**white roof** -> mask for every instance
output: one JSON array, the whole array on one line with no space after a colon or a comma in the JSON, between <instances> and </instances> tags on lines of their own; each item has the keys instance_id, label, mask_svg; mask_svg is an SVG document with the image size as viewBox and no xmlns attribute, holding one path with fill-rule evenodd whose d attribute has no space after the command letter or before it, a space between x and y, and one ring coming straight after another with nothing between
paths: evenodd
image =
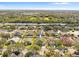
<instances>
[{"instance_id":1,"label":"white roof","mask_svg":"<svg viewBox=\"0 0 79 59\"><path fill-rule=\"evenodd\" d=\"M61 33L60 29L59 31L58 29L57 33Z\"/></svg>"},{"instance_id":2,"label":"white roof","mask_svg":"<svg viewBox=\"0 0 79 59\"><path fill-rule=\"evenodd\" d=\"M11 40L12 40L16 42L17 42L21 39L20 38L16 36L10 39Z\"/></svg>"},{"instance_id":3,"label":"white roof","mask_svg":"<svg viewBox=\"0 0 79 59\"><path fill-rule=\"evenodd\" d=\"M77 36L78 34L79 36L79 31L73 31L75 32L70 31L67 33L72 34L73 34Z\"/></svg>"}]
</instances>

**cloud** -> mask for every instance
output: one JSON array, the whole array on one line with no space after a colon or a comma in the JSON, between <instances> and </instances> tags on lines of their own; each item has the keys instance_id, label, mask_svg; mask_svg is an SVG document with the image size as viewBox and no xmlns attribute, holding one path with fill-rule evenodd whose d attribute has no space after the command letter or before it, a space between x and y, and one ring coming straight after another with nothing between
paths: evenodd
<instances>
[{"instance_id":1,"label":"cloud","mask_svg":"<svg viewBox=\"0 0 79 59\"><path fill-rule=\"evenodd\" d=\"M66 5L64 4L69 4L69 2L56 2L53 4L59 4L64 5L62 4Z\"/></svg>"}]
</instances>

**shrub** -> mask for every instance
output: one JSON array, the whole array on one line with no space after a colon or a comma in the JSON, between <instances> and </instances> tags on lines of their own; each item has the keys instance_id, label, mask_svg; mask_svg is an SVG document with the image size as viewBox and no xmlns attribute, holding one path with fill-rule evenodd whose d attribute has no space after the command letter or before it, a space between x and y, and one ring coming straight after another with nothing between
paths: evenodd
<instances>
[{"instance_id":1,"label":"shrub","mask_svg":"<svg viewBox=\"0 0 79 59\"><path fill-rule=\"evenodd\" d=\"M33 56L33 52L31 51L30 51L26 53L25 56L26 57L28 57Z\"/></svg>"},{"instance_id":2,"label":"shrub","mask_svg":"<svg viewBox=\"0 0 79 59\"><path fill-rule=\"evenodd\" d=\"M37 40L36 42L36 46L37 45L41 47L43 42L41 40Z\"/></svg>"},{"instance_id":3,"label":"shrub","mask_svg":"<svg viewBox=\"0 0 79 59\"><path fill-rule=\"evenodd\" d=\"M29 41L25 41L24 44L26 46L33 44Z\"/></svg>"},{"instance_id":4,"label":"shrub","mask_svg":"<svg viewBox=\"0 0 79 59\"><path fill-rule=\"evenodd\" d=\"M11 51L7 50L5 51L4 51L2 56L4 57L8 57L11 53Z\"/></svg>"},{"instance_id":5,"label":"shrub","mask_svg":"<svg viewBox=\"0 0 79 59\"><path fill-rule=\"evenodd\" d=\"M57 46L58 46L62 45L62 41L60 40L55 40L56 47Z\"/></svg>"},{"instance_id":6,"label":"shrub","mask_svg":"<svg viewBox=\"0 0 79 59\"><path fill-rule=\"evenodd\" d=\"M13 52L15 55L19 55L21 53L19 51L15 51Z\"/></svg>"},{"instance_id":7,"label":"shrub","mask_svg":"<svg viewBox=\"0 0 79 59\"><path fill-rule=\"evenodd\" d=\"M4 44L7 45L7 46L11 44L15 44L16 43L12 40L9 41Z\"/></svg>"},{"instance_id":8,"label":"shrub","mask_svg":"<svg viewBox=\"0 0 79 59\"><path fill-rule=\"evenodd\" d=\"M75 47L79 52L79 42L78 42L76 44L75 42Z\"/></svg>"},{"instance_id":9,"label":"shrub","mask_svg":"<svg viewBox=\"0 0 79 59\"><path fill-rule=\"evenodd\" d=\"M35 50L39 50L40 48L40 46L36 45L31 45L27 46L27 49Z\"/></svg>"}]
</instances>

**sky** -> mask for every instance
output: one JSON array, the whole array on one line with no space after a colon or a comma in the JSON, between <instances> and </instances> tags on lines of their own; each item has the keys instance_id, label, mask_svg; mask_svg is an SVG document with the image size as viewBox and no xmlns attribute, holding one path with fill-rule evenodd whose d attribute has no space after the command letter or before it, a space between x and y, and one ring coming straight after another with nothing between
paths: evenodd
<instances>
[{"instance_id":1,"label":"sky","mask_svg":"<svg viewBox=\"0 0 79 59\"><path fill-rule=\"evenodd\" d=\"M25 9L30 10L28 9L33 10L79 10L79 2L0 2L0 10L5 9L9 9L22 10L27 10Z\"/></svg>"}]
</instances>

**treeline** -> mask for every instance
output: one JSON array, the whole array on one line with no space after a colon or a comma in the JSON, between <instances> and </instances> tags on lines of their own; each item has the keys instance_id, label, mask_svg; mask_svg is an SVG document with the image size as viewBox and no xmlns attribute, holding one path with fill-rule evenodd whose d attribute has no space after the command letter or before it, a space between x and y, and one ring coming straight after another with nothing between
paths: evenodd
<instances>
[{"instance_id":1,"label":"treeline","mask_svg":"<svg viewBox=\"0 0 79 59\"><path fill-rule=\"evenodd\" d=\"M23 12L13 12L15 13L11 12L7 11L9 12L4 12L6 13L2 12L0 14L0 22L3 23L79 23L79 15L78 17L79 14L77 13L71 13L67 14L69 13L66 14L66 12L64 13L57 13L59 12L55 13L57 12L54 13L50 12L52 13L47 12L49 13L44 12L46 13L39 13L41 12L35 13L31 12L33 13L27 12L29 13Z\"/></svg>"}]
</instances>

